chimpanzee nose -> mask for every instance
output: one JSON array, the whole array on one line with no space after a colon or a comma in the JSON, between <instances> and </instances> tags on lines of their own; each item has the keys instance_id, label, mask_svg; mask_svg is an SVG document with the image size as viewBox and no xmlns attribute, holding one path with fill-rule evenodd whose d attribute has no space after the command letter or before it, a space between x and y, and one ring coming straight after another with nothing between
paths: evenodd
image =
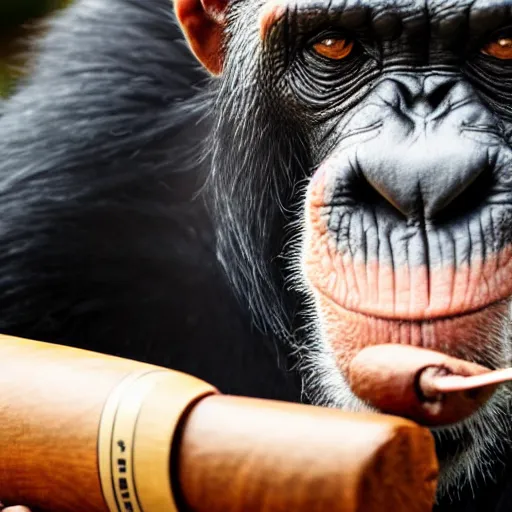
<instances>
[{"instance_id":1,"label":"chimpanzee nose","mask_svg":"<svg viewBox=\"0 0 512 512\"><path fill-rule=\"evenodd\" d=\"M409 218L420 217L430 219L441 213L456 198L461 195L488 165L486 154L474 138L465 134L466 126L488 122L482 118L481 105L471 99L474 94L469 86L446 77L431 77L421 78L405 76L399 80L395 79L384 82L375 90L368 108L372 116L376 115L375 109L380 109L379 117L383 126L372 141L357 148L357 166L367 181L376 191L405 216Z\"/></svg>"}]
</instances>

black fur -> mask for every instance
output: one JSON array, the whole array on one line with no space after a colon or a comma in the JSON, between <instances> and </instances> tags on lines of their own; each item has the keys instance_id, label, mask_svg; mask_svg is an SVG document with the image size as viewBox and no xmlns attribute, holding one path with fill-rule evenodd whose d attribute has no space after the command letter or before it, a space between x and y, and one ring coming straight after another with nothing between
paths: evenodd
<instances>
[{"instance_id":1,"label":"black fur","mask_svg":"<svg viewBox=\"0 0 512 512\"><path fill-rule=\"evenodd\" d=\"M170 0L81 0L55 20L48 37L44 38L34 74L0 110L0 332L87 348L177 368L212 382L225 392L293 400L304 398L283 342L296 322L293 296L283 293L284 282L280 259L286 227L296 220L293 202L298 200L305 171L311 167L298 125L280 126L260 96L244 96L244 70L227 62L225 77L218 81L207 78L188 51L174 19ZM511 473L506 468L493 484L479 488L474 499L469 487L462 490L459 504L441 504L439 511L508 511L512 508ZM240 84L239 96L232 96L233 83ZM213 219L209 212L210 199L215 212Z\"/></svg>"},{"instance_id":2,"label":"black fur","mask_svg":"<svg viewBox=\"0 0 512 512\"><path fill-rule=\"evenodd\" d=\"M215 256L215 231L199 194L210 165L202 147L211 130L210 91L214 88L190 54L173 17L169 0L82 0L57 19L44 41L34 74L3 107L0 122L0 332L108 352L184 370L212 382L226 392L294 400L300 396L295 376L283 369L289 364L278 345L253 327L246 309L234 297Z\"/></svg>"}]
</instances>

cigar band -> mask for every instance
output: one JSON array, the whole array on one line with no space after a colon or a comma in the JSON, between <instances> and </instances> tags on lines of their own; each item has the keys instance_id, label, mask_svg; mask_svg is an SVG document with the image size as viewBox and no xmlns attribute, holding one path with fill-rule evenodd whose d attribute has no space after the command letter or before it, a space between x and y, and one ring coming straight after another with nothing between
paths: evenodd
<instances>
[{"instance_id":1,"label":"cigar band","mask_svg":"<svg viewBox=\"0 0 512 512\"><path fill-rule=\"evenodd\" d=\"M178 506L173 490L172 466L171 461L174 455L174 437L184 413L198 400L217 391L212 386L191 376L175 371L149 369L130 374L112 392L106 402L102 414L99 431L98 450L99 472L104 498L110 512L178 512Z\"/></svg>"}]
</instances>

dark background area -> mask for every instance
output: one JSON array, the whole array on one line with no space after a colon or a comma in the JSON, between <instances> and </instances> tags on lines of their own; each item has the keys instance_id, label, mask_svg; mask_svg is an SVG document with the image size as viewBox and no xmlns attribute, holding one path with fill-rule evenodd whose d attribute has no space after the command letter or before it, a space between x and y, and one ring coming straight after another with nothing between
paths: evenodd
<instances>
[{"instance_id":1,"label":"dark background area","mask_svg":"<svg viewBox=\"0 0 512 512\"><path fill-rule=\"evenodd\" d=\"M29 43L41 32L43 24L40 22L50 13L69 4L71 0L0 0L0 96L6 96L14 85L16 80L27 68L27 57L30 47Z\"/></svg>"}]
</instances>

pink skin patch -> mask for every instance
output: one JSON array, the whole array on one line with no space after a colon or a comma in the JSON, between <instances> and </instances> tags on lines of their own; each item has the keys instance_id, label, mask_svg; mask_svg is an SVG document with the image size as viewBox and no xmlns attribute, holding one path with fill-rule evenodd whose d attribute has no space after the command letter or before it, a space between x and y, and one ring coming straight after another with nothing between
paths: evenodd
<instances>
[{"instance_id":1,"label":"pink skin patch","mask_svg":"<svg viewBox=\"0 0 512 512\"><path fill-rule=\"evenodd\" d=\"M512 247L508 246L498 253L480 261L473 259L471 265L434 269L429 275L425 266L394 268L378 261L357 261L349 254L341 254L327 229L326 218L321 216L321 208L324 204L325 173L320 171L311 181L306 202L307 232L303 255L303 269L318 306L323 334L334 350L339 368L345 372L351 360L362 348L372 345L391 343L404 344L427 348L465 359L477 357L490 360L496 352L496 345L489 342L489 336L499 337L499 327L508 313L508 305L504 300L512 296Z\"/></svg>"},{"instance_id":2,"label":"pink skin patch","mask_svg":"<svg viewBox=\"0 0 512 512\"><path fill-rule=\"evenodd\" d=\"M261 11L259 19L260 35L261 40L264 41L271 29L279 20L285 16L288 3L286 0L271 0L264 5Z\"/></svg>"},{"instance_id":3,"label":"pink skin patch","mask_svg":"<svg viewBox=\"0 0 512 512\"><path fill-rule=\"evenodd\" d=\"M220 24L224 23L225 19L225 15L227 8L228 4L228 0L201 0L201 2L205 11L211 19Z\"/></svg>"}]
</instances>

